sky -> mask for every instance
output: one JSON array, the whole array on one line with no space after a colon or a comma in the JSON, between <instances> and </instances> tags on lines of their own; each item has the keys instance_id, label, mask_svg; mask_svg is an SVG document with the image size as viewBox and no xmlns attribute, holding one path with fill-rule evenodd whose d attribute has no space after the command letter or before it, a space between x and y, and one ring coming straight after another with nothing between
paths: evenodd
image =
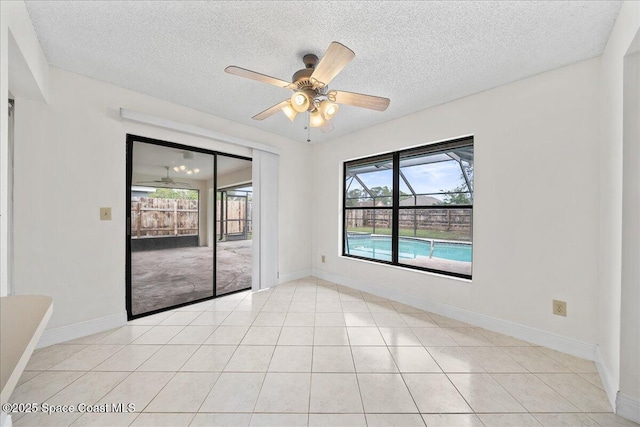
<instances>
[{"instance_id":1,"label":"sky","mask_svg":"<svg viewBox=\"0 0 640 427\"><path fill-rule=\"evenodd\" d=\"M452 160L452 161L433 163L401 168L401 170L417 194L428 193L436 193L442 190L451 190L463 183L460 167L457 162ZM387 186L392 188L392 171L388 169L357 175L369 188ZM410 192L401 179L401 191ZM360 188L355 181L350 188Z\"/></svg>"}]
</instances>

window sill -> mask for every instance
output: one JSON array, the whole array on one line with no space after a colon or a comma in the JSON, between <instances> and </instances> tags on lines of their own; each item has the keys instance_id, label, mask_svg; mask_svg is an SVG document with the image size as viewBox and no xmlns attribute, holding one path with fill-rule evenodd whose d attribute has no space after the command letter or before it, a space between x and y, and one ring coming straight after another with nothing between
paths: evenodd
<instances>
[{"instance_id":1,"label":"window sill","mask_svg":"<svg viewBox=\"0 0 640 427\"><path fill-rule=\"evenodd\" d=\"M439 277L440 278L448 279L471 284L472 282L472 278L459 277L442 273L440 273L398 265L389 264L355 257L351 256L342 255L338 255L338 257L343 259L371 264L378 266L404 270L409 272Z\"/></svg>"}]
</instances>

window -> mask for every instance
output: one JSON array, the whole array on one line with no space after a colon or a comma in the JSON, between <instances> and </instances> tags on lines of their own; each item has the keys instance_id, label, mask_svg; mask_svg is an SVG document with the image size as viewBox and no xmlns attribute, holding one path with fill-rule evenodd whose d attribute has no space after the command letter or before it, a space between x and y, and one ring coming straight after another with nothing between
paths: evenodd
<instances>
[{"instance_id":1,"label":"window","mask_svg":"<svg viewBox=\"0 0 640 427\"><path fill-rule=\"evenodd\" d=\"M345 162L344 167L344 232L343 255L416 269L442 273L459 277L471 278L472 270L473 160L473 137L461 139L404 150L393 153Z\"/></svg>"}]
</instances>

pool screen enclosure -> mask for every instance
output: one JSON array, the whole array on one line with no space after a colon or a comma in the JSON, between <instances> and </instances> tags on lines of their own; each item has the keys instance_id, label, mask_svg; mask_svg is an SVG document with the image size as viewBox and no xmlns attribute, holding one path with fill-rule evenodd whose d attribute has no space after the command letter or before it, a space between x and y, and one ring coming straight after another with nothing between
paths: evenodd
<instances>
[{"instance_id":1,"label":"pool screen enclosure","mask_svg":"<svg viewBox=\"0 0 640 427\"><path fill-rule=\"evenodd\" d=\"M466 278L472 278L473 184L474 159L473 136L344 162L343 215L343 256L365 259L383 263Z\"/></svg>"}]
</instances>

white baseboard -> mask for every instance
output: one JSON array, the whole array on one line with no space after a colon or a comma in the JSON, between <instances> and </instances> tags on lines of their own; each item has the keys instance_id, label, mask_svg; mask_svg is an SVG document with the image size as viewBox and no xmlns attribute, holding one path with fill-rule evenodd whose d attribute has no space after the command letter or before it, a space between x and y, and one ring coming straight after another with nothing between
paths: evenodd
<instances>
[{"instance_id":1,"label":"white baseboard","mask_svg":"<svg viewBox=\"0 0 640 427\"><path fill-rule=\"evenodd\" d=\"M127 323L126 311L108 316L52 329L45 330L35 348L40 348L86 336L123 326Z\"/></svg>"},{"instance_id":2,"label":"white baseboard","mask_svg":"<svg viewBox=\"0 0 640 427\"><path fill-rule=\"evenodd\" d=\"M316 277L383 297L441 315L458 320L480 327L520 339L589 360L596 360L596 351L598 347L594 344L586 343L570 338L558 335L524 325L496 318L416 296L349 278L337 275L320 270L315 269L311 272Z\"/></svg>"},{"instance_id":3,"label":"white baseboard","mask_svg":"<svg viewBox=\"0 0 640 427\"><path fill-rule=\"evenodd\" d=\"M614 378L611 374L610 370L605 362L599 347L598 345L596 352L595 362L607 396L612 408L616 408L616 399L618 391L618 387Z\"/></svg>"},{"instance_id":4,"label":"white baseboard","mask_svg":"<svg viewBox=\"0 0 640 427\"><path fill-rule=\"evenodd\" d=\"M304 269L306 270L302 270L290 273L285 274L281 274L278 279L278 284L285 283L290 281L297 280L310 276L311 276L313 270L309 269Z\"/></svg>"},{"instance_id":5,"label":"white baseboard","mask_svg":"<svg viewBox=\"0 0 640 427\"><path fill-rule=\"evenodd\" d=\"M616 403L616 414L624 418L628 419L632 421L640 424L640 400L621 392L619 392L617 396Z\"/></svg>"}]
</instances>

